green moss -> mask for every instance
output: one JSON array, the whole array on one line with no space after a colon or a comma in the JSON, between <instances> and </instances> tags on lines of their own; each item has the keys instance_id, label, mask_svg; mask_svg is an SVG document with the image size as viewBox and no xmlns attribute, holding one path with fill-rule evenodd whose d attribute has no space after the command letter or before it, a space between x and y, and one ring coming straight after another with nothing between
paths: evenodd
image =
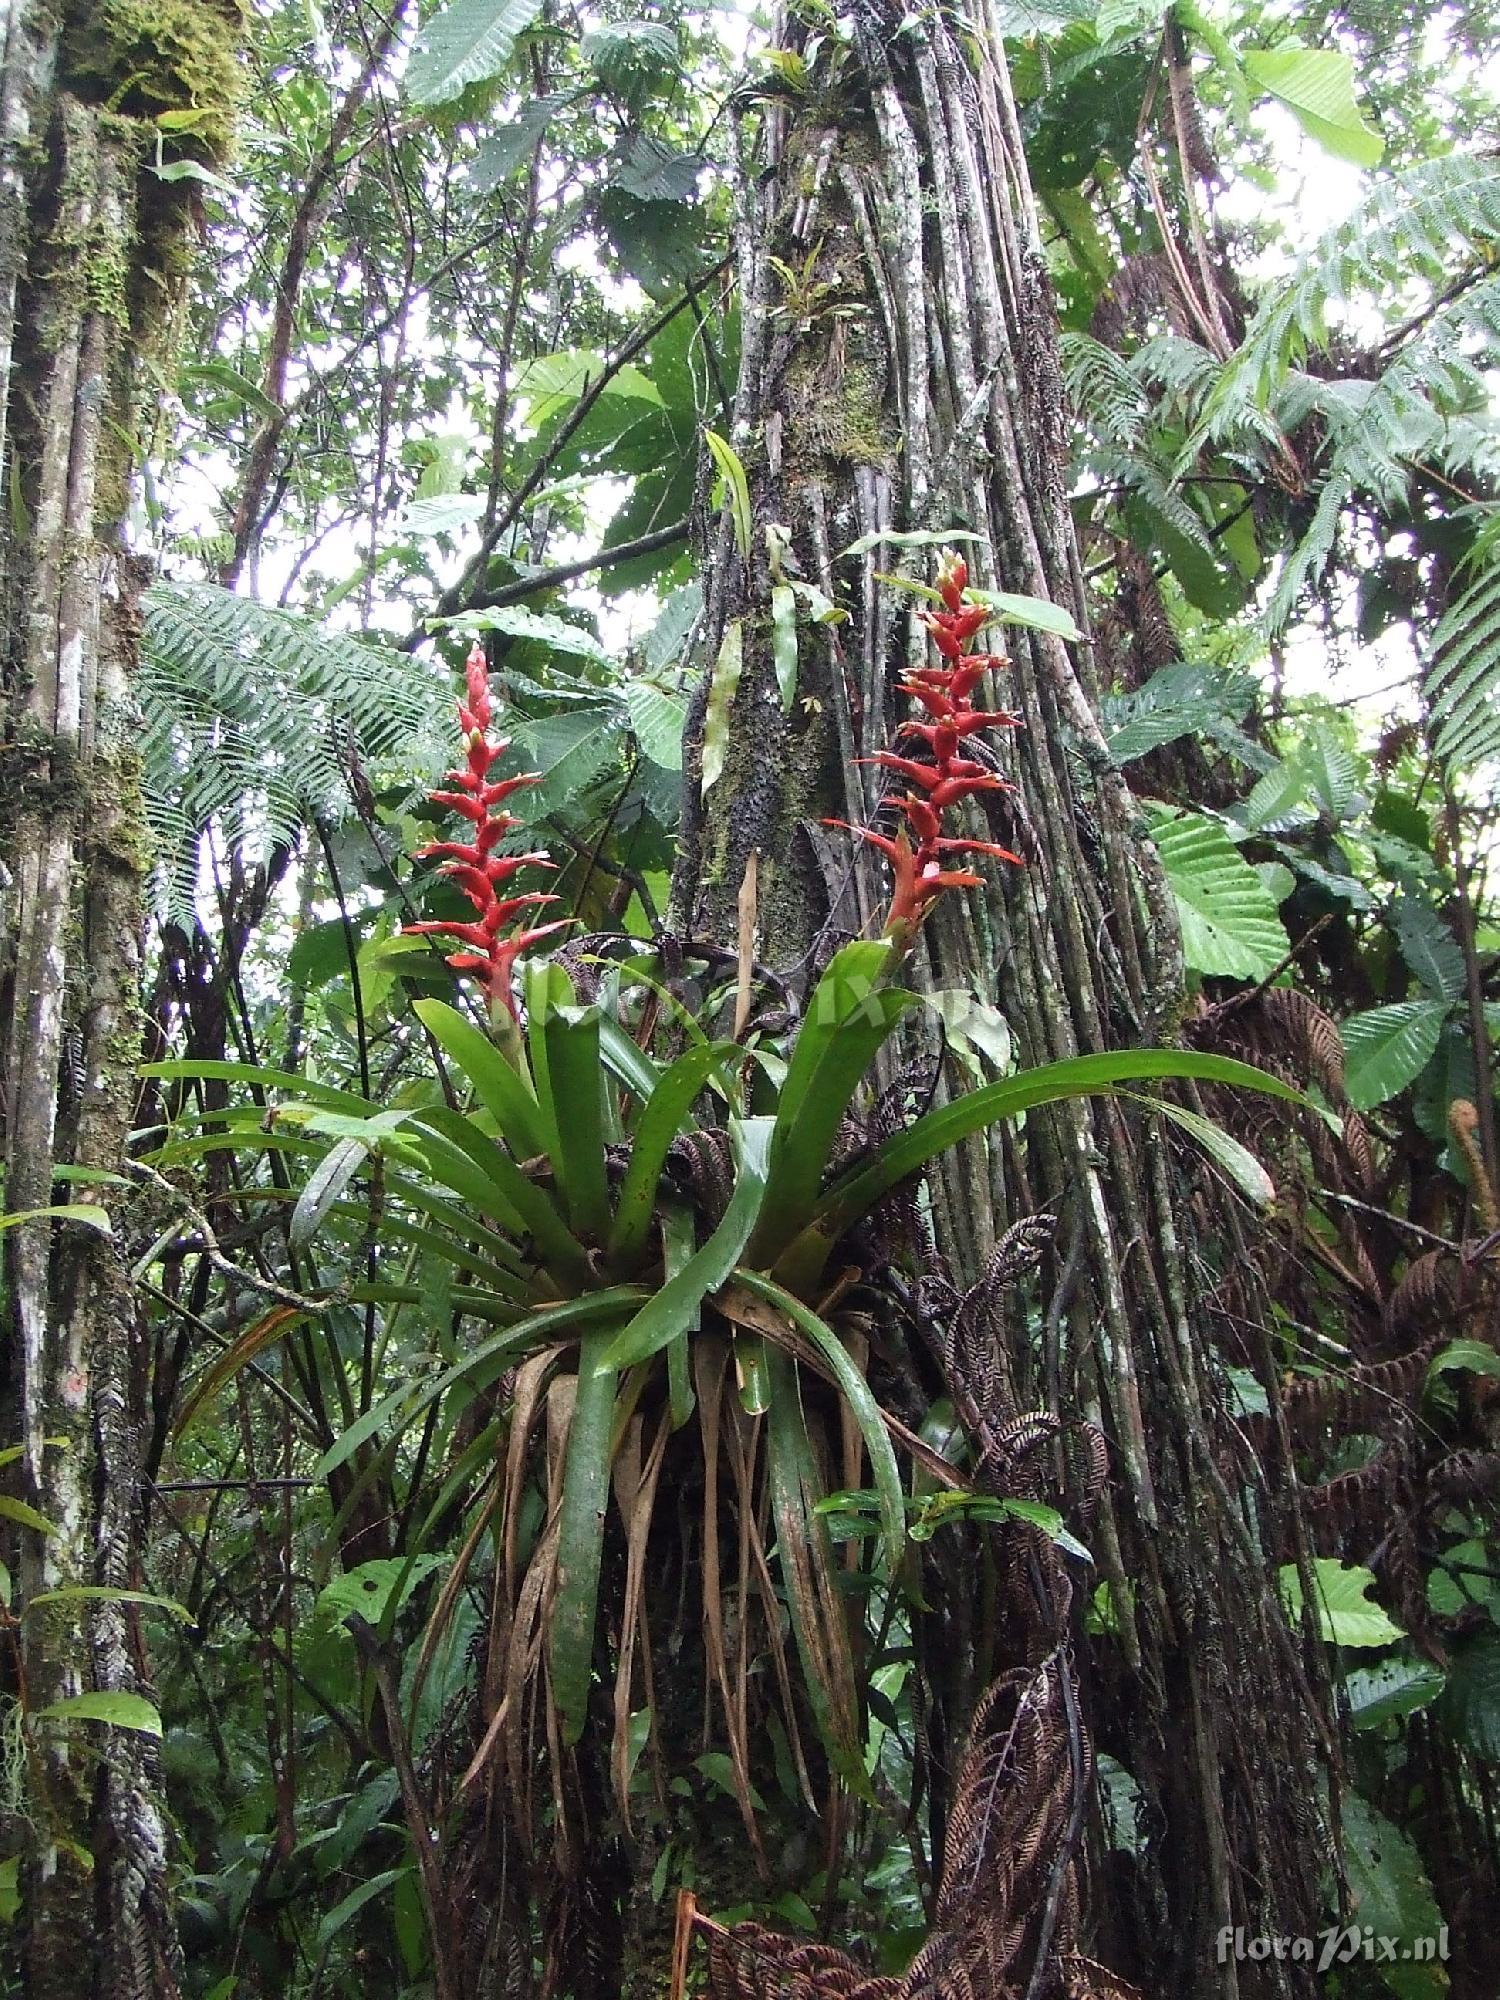
<instances>
[{"instance_id":1,"label":"green moss","mask_svg":"<svg viewBox=\"0 0 1500 2000\"><path fill-rule=\"evenodd\" d=\"M139 123L150 123L161 135L166 158L189 157L216 162L227 158L245 78L238 51L245 27L241 0L98 0L86 23L70 37L66 53L69 82L75 89Z\"/></svg>"}]
</instances>

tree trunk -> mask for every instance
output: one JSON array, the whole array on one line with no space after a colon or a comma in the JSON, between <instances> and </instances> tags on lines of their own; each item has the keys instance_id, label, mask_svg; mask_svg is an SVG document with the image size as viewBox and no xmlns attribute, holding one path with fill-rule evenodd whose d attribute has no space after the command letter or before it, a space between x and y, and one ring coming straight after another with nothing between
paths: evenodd
<instances>
[{"instance_id":1,"label":"tree trunk","mask_svg":"<svg viewBox=\"0 0 1500 2000\"><path fill-rule=\"evenodd\" d=\"M141 1040L137 1008L145 858L130 696L146 569L122 538L134 460L153 419L195 224L195 178L223 154L237 86L242 17L236 0L165 0L145 11L130 0L11 1L0 29L0 471L6 497L0 568L7 720L3 798L3 994L0 998L7 1213L91 1201L112 1211L114 1236L44 1217L8 1228L3 1435L20 1444L18 1493L54 1530L12 1529L17 1623L6 1671L30 1743L23 1915L28 1993L173 1996L179 1988L180 1960L166 1899L166 1828L150 1734L88 1722L47 1720L48 1705L87 1692L149 1696L149 1670L135 1609L113 1597L78 1597L30 1609L37 1593L86 1586L114 1593L137 1586L142 1508L137 1450L146 1414L143 1358L122 1235L125 1195L113 1180L124 1166Z\"/></svg>"},{"instance_id":2,"label":"tree trunk","mask_svg":"<svg viewBox=\"0 0 1500 2000\"><path fill-rule=\"evenodd\" d=\"M900 545L842 553L888 530L961 530L976 583L1051 600L1087 632L1087 603L1063 487L1065 427L1055 315L1000 38L876 1L856 11L853 44L785 22L777 40L806 59L806 83L767 112L763 150L745 166L738 244L744 334L732 443L747 469L754 534L741 552L728 519L719 522L700 643L706 662L741 662L721 775L701 792L706 685L689 732L683 850L673 894L678 925L730 942L748 857L759 853L759 958L805 976L848 934L878 929L885 898L869 856L820 821L872 822L884 774L857 762L893 740L897 667L926 648L906 596L877 578L903 565ZM1218 1932L1313 1934L1326 1862L1315 1810L1317 1705L1261 1550L1277 1543L1259 1466L1239 1461L1194 1275L1198 1249L1159 1118L1112 1102L1080 1102L1029 1120L1026 1134L949 1156L934 1188L939 1243L958 1277L973 1280L1010 1222L1046 1210L1059 1217L1040 1353L1021 1324L1006 1360L1025 1406L1092 1421L1110 1441L1113 1478L1092 1542L1115 1630L1089 1639L1072 1619L1088 1727L1138 1781L1152 1838L1131 1866L1096 1850L1083 1937L1157 1995L1296 1992L1300 1967L1219 1964ZM988 832L1028 858L971 895L945 897L921 942L920 982L974 992L1002 1008L1022 1064L1175 1039L1185 1000L1176 913L1150 839L1101 734L1090 645L1014 628L998 697L1024 719L1002 754L1018 798ZM813 623L799 606L795 694L786 706L778 683L771 606L778 579L794 576L852 610L847 624ZM935 548L920 547L903 567L925 580ZM943 1713L951 1744L968 1716Z\"/></svg>"}]
</instances>

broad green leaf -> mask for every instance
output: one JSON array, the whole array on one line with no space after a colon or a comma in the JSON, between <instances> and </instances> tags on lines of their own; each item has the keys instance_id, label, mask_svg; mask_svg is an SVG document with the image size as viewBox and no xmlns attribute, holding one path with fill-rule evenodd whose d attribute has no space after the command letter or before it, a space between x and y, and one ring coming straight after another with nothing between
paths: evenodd
<instances>
[{"instance_id":1,"label":"broad green leaf","mask_svg":"<svg viewBox=\"0 0 1500 2000\"><path fill-rule=\"evenodd\" d=\"M1439 1709L1448 1731L1478 1759L1500 1764L1500 1631L1480 1630L1456 1641L1450 1649L1448 1682Z\"/></svg>"},{"instance_id":2,"label":"broad green leaf","mask_svg":"<svg viewBox=\"0 0 1500 2000\"><path fill-rule=\"evenodd\" d=\"M1185 963L1204 974L1257 980L1269 974L1291 949L1271 892L1238 852L1221 826L1201 815L1173 810L1154 818L1152 830L1180 917Z\"/></svg>"},{"instance_id":3,"label":"broad green leaf","mask_svg":"<svg viewBox=\"0 0 1500 2000\"><path fill-rule=\"evenodd\" d=\"M521 605L502 605L463 613L461 622L466 630L497 631L509 637L545 646L550 652L586 659L600 666L612 665L612 656L595 635L582 627L553 614L536 612Z\"/></svg>"},{"instance_id":4,"label":"broad green leaf","mask_svg":"<svg viewBox=\"0 0 1500 2000\"><path fill-rule=\"evenodd\" d=\"M1451 930L1437 910L1419 896L1408 892L1399 895L1389 912L1389 920L1399 942L1405 962L1431 996L1450 1002L1462 998L1465 991L1465 968L1463 954Z\"/></svg>"},{"instance_id":5,"label":"broad green leaf","mask_svg":"<svg viewBox=\"0 0 1500 2000\"><path fill-rule=\"evenodd\" d=\"M401 1604L425 1577L442 1566L445 1559L434 1555L421 1555L411 1558L374 1558L332 1578L316 1598L316 1611L335 1625L355 1613L373 1628L382 1624L393 1604Z\"/></svg>"},{"instance_id":6,"label":"broad green leaf","mask_svg":"<svg viewBox=\"0 0 1500 2000\"><path fill-rule=\"evenodd\" d=\"M705 430L704 439L724 483L725 492L729 502L736 542L742 560L748 560L753 531L753 516L745 469L738 454L729 442L712 430Z\"/></svg>"},{"instance_id":7,"label":"broad green leaf","mask_svg":"<svg viewBox=\"0 0 1500 2000\"><path fill-rule=\"evenodd\" d=\"M991 1083L929 1113L878 1146L863 1164L840 1179L818 1203L812 1222L780 1261L779 1275L795 1270L799 1281L810 1271L815 1276L838 1237L882 1196L948 1148L990 1124L1017 1117L1034 1108L1078 1096L1113 1094L1118 1085L1162 1079L1195 1079L1252 1089L1296 1103L1305 1103L1301 1093L1267 1073L1231 1059L1189 1051L1158 1049L1103 1052L1046 1065Z\"/></svg>"},{"instance_id":8,"label":"broad green leaf","mask_svg":"<svg viewBox=\"0 0 1500 2000\"><path fill-rule=\"evenodd\" d=\"M1217 1124L1203 1115L1165 1099L1145 1099L1137 1097L1138 1101L1161 1113L1190 1135L1202 1149L1226 1174L1249 1200L1262 1207L1269 1206L1275 1199L1276 1190L1270 1175L1258 1159L1239 1141Z\"/></svg>"},{"instance_id":9,"label":"broad green leaf","mask_svg":"<svg viewBox=\"0 0 1500 2000\"><path fill-rule=\"evenodd\" d=\"M779 584L773 587L771 598L773 653L778 686L784 710L790 710L796 693L798 662L798 649L796 619L796 594L789 585Z\"/></svg>"},{"instance_id":10,"label":"broad green leaf","mask_svg":"<svg viewBox=\"0 0 1500 2000\"><path fill-rule=\"evenodd\" d=\"M436 999L418 999L412 1008L419 1020L461 1071L519 1159L532 1159L546 1150L538 1108L529 1083L489 1037L453 1008Z\"/></svg>"},{"instance_id":11,"label":"broad green leaf","mask_svg":"<svg viewBox=\"0 0 1500 2000\"><path fill-rule=\"evenodd\" d=\"M1285 104L1305 130L1331 154L1363 167L1377 166L1384 153L1384 140L1363 120L1354 97L1352 57L1341 51L1288 44L1269 50L1251 50L1244 56L1244 71L1252 84Z\"/></svg>"},{"instance_id":12,"label":"broad green leaf","mask_svg":"<svg viewBox=\"0 0 1500 2000\"><path fill-rule=\"evenodd\" d=\"M735 619L727 625L715 663L705 715L702 749L701 793L705 796L722 775L728 751L730 712L739 687L743 666L743 637L741 620Z\"/></svg>"},{"instance_id":13,"label":"broad green leaf","mask_svg":"<svg viewBox=\"0 0 1500 2000\"><path fill-rule=\"evenodd\" d=\"M1434 1054L1449 1010L1446 1002L1431 1000L1409 1000L1350 1016L1340 1025L1345 1051L1345 1086L1354 1108L1365 1111L1386 1101L1414 1080Z\"/></svg>"},{"instance_id":14,"label":"broad green leaf","mask_svg":"<svg viewBox=\"0 0 1500 2000\"><path fill-rule=\"evenodd\" d=\"M1352 1728L1361 1732L1374 1729L1391 1719L1413 1713L1429 1705L1442 1692L1446 1678L1444 1672L1429 1661L1391 1657L1350 1671L1344 1678Z\"/></svg>"},{"instance_id":15,"label":"broad green leaf","mask_svg":"<svg viewBox=\"0 0 1500 2000\"><path fill-rule=\"evenodd\" d=\"M740 1268L735 1274L735 1282L785 1315L822 1356L858 1423L869 1458L879 1500L887 1563L893 1575L900 1568L906 1540L904 1499L898 1467L878 1402L835 1331L791 1293L756 1272Z\"/></svg>"},{"instance_id":16,"label":"broad green leaf","mask_svg":"<svg viewBox=\"0 0 1500 2000\"><path fill-rule=\"evenodd\" d=\"M548 93L523 105L513 120L489 128L468 169L468 185L477 194L489 193L499 186L525 161L529 160L557 109L568 101L567 93Z\"/></svg>"},{"instance_id":17,"label":"broad green leaf","mask_svg":"<svg viewBox=\"0 0 1500 2000\"><path fill-rule=\"evenodd\" d=\"M473 84L499 75L509 61L518 35L528 28L541 10L541 0L450 0L420 30L404 78L405 95L418 107L429 108L449 102Z\"/></svg>"},{"instance_id":18,"label":"broad green leaf","mask_svg":"<svg viewBox=\"0 0 1500 2000\"><path fill-rule=\"evenodd\" d=\"M640 1256L646 1244L668 1150L680 1133L691 1128L690 1107L715 1070L743 1055L737 1044L720 1042L700 1044L688 1050L661 1073L636 1119L626 1175L618 1197L607 1250L611 1263L628 1270Z\"/></svg>"},{"instance_id":19,"label":"broad green leaf","mask_svg":"<svg viewBox=\"0 0 1500 2000\"><path fill-rule=\"evenodd\" d=\"M667 1345L669 1404L673 1431L680 1429L691 1419L696 1403L689 1347L689 1338L701 1328L701 1312L694 1314L685 1327ZM663 1277L668 1283L683 1270L694 1253L697 1244L694 1210L685 1202L667 1201L660 1208Z\"/></svg>"},{"instance_id":20,"label":"broad green leaf","mask_svg":"<svg viewBox=\"0 0 1500 2000\"><path fill-rule=\"evenodd\" d=\"M1435 1355L1429 1366L1426 1379L1428 1385L1444 1373L1465 1370L1487 1377L1500 1376L1500 1354L1492 1344L1478 1339L1462 1338L1450 1342Z\"/></svg>"},{"instance_id":21,"label":"broad green leaf","mask_svg":"<svg viewBox=\"0 0 1500 2000\"><path fill-rule=\"evenodd\" d=\"M616 1391L616 1368L607 1357L614 1337L606 1330L585 1335L581 1344L574 1409L568 1430L559 1516L556 1582L549 1633L550 1689L558 1711L564 1743L577 1744L585 1728L592 1671L599 1580L612 1459L611 1440Z\"/></svg>"},{"instance_id":22,"label":"broad green leaf","mask_svg":"<svg viewBox=\"0 0 1500 2000\"><path fill-rule=\"evenodd\" d=\"M686 705L683 699L646 680L637 679L626 682L623 693L633 732L643 754L664 769L679 773L682 768L682 744L686 715Z\"/></svg>"},{"instance_id":23,"label":"broad green leaf","mask_svg":"<svg viewBox=\"0 0 1500 2000\"><path fill-rule=\"evenodd\" d=\"M162 1720L156 1707L139 1695L122 1691L92 1691L61 1699L36 1711L36 1719L88 1720L157 1737L162 1736Z\"/></svg>"},{"instance_id":24,"label":"broad green leaf","mask_svg":"<svg viewBox=\"0 0 1500 2000\"><path fill-rule=\"evenodd\" d=\"M689 1325L705 1298L726 1283L746 1248L765 1193L773 1120L758 1117L732 1123L737 1169L735 1187L718 1227L685 1266L660 1289L612 1340L607 1352L607 1365L617 1369L649 1358Z\"/></svg>"},{"instance_id":25,"label":"broad green leaf","mask_svg":"<svg viewBox=\"0 0 1500 2000\"><path fill-rule=\"evenodd\" d=\"M1347 1790L1341 1797L1340 1818L1344 1864L1350 1892L1352 1922L1375 1936L1395 1940L1396 1959L1376 1958L1375 1969L1388 1988L1402 2000L1439 2000L1448 1989L1448 1973L1435 1958L1419 1962L1409 1955L1423 1942L1431 1951L1444 1928L1443 1917L1417 1851L1409 1838L1357 1793Z\"/></svg>"},{"instance_id":26,"label":"broad green leaf","mask_svg":"<svg viewBox=\"0 0 1500 2000\"><path fill-rule=\"evenodd\" d=\"M517 380L516 398L527 402L530 421L539 428L570 407L607 372L609 376L598 393L601 400L623 399L658 408L664 407L660 390L642 370L628 363L609 372L609 364L599 351L578 349L538 357L527 363Z\"/></svg>"},{"instance_id":27,"label":"broad green leaf","mask_svg":"<svg viewBox=\"0 0 1500 2000\"><path fill-rule=\"evenodd\" d=\"M1061 606L1033 596L997 591L972 590L969 595L974 601L985 604L1000 622L1043 631L1070 640L1080 639L1082 635L1070 614Z\"/></svg>"},{"instance_id":28,"label":"broad green leaf","mask_svg":"<svg viewBox=\"0 0 1500 2000\"><path fill-rule=\"evenodd\" d=\"M1314 1558L1311 1564L1317 1596L1314 1617L1319 1636L1329 1643L1350 1647L1381 1647L1405 1635L1382 1608L1368 1601L1367 1594L1376 1582L1372 1572L1363 1566L1346 1565L1333 1558ZM1278 1572L1278 1587L1289 1616L1295 1620L1302 1616L1303 1600L1301 1581L1296 1564L1286 1564Z\"/></svg>"}]
</instances>

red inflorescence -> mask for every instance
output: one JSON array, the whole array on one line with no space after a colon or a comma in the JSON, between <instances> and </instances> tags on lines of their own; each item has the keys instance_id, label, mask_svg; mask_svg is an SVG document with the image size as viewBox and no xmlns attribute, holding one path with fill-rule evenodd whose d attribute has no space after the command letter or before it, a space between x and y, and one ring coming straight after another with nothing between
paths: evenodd
<instances>
[{"instance_id":1,"label":"red inflorescence","mask_svg":"<svg viewBox=\"0 0 1500 2000\"><path fill-rule=\"evenodd\" d=\"M978 874L944 866L946 856L984 854L1021 866L1020 856L992 842L944 835L942 816L949 806L981 792L1014 789L985 764L961 754L963 740L983 730L1016 726L1020 718L1008 712L988 712L972 707L971 698L985 672L1004 663L999 657L965 650L989 618L984 605L964 603L969 571L962 557L948 553L939 568L937 585L943 608L920 613L943 664L912 668L899 686L926 714L903 724L898 735L916 738L927 750L926 758L881 751L869 760L895 773L907 783L907 792L886 801L907 822L894 836L832 820L886 854L893 872L893 893L885 933L908 943L933 902L944 890L981 885Z\"/></svg>"},{"instance_id":2,"label":"red inflorescence","mask_svg":"<svg viewBox=\"0 0 1500 2000\"><path fill-rule=\"evenodd\" d=\"M510 748L510 739L488 737L493 714L484 649L476 643L466 661L467 699L458 705L465 762L446 775L454 789L431 792L432 803L448 807L473 824L472 841L436 841L418 850L416 858L442 857L442 871L455 881L476 912L476 922L429 920L403 926L406 932L454 937L464 948L448 955L447 963L459 971L479 975L493 1017L501 1007L517 1018L513 968L517 957L542 939L569 927L570 919L556 920L531 929L505 929L524 910L553 903L558 898L538 890L503 896L502 889L522 867L554 867L546 853L496 854L497 844L523 823L504 809L504 803L515 791L538 781L535 772L492 782L488 773Z\"/></svg>"}]
</instances>

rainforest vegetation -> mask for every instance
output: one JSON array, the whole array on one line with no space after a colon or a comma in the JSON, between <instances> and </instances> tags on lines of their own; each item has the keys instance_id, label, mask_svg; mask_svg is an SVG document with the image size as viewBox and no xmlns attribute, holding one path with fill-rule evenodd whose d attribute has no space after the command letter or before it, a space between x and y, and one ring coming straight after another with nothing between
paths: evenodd
<instances>
[{"instance_id":1,"label":"rainforest vegetation","mask_svg":"<svg viewBox=\"0 0 1500 2000\"><path fill-rule=\"evenodd\" d=\"M1500 403L1500 57L1493 0L784 0L764 11L672 0L5 0L0 7L0 1252L0 1991L41 2000L835 2000L1494 2000L1500 1891Z\"/></svg>"}]
</instances>

